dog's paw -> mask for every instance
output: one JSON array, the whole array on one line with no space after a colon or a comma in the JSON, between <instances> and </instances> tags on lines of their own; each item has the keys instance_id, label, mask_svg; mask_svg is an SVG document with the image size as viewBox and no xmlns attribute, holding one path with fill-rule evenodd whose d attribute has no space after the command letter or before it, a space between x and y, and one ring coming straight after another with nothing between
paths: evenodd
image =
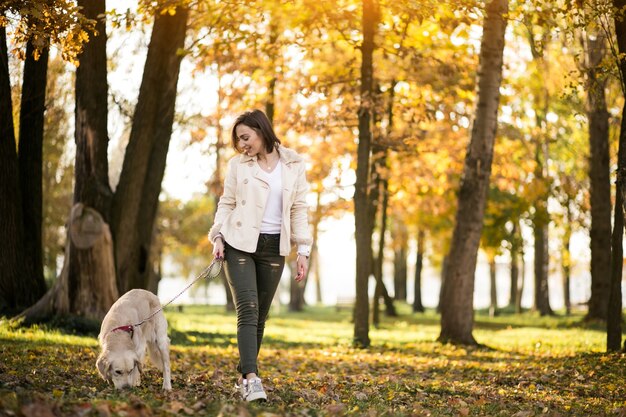
<instances>
[{"instance_id":1,"label":"dog's paw","mask_svg":"<svg viewBox=\"0 0 626 417\"><path fill-rule=\"evenodd\" d=\"M171 382L169 381L164 381L163 384L163 390L166 391L171 391L172 389Z\"/></svg>"}]
</instances>

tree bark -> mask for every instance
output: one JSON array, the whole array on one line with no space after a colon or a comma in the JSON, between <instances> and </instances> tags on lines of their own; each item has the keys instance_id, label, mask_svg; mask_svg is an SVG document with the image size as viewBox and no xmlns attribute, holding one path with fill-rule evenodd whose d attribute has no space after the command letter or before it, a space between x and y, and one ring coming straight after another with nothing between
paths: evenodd
<instances>
[{"instance_id":1,"label":"tree bark","mask_svg":"<svg viewBox=\"0 0 626 417\"><path fill-rule=\"evenodd\" d=\"M587 97L586 110L589 123L588 127L590 148L589 168L591 221L590 236L591 262L591 295L588 306L587 320L598 320L605 321L607 317L609 288L610 283L611 223L611 195L609 145L609 116L605 96L605 89L607 78L601 63L605 55L606 39L600 30L592 36L586 36L586 83Z\"/></svg>"},{"instance_id":2,"label":"tree bark","mask_svg":"<svg viewBox=\"0 0 626 417\"><path fill-rule=\"evenodd\" d=\"M491 257L489 261L490 273L490 299L489 316L494 318L497 314L497 290L496 273L496 269L497 265L496 264L495 257Z\"/></svg>"},{"instance_id":3,"label":"tree bark","mask_svg":"<svg viewBox=\"0 0 626 417\"><path fill-rule=\"evenodd\" d=\"M518 226L516 222L513 222L513 226L510 238L510 256L511 260L510 271L510 281L509 306L514 307L516 304L519 282L519 266L518 259L519 255L518 234Z\"/></svg>"},{"instance_id":4,"label":"tree bark","mask_svg":"<svg viewBox=\"0 0 626 417\"><path fill-rule=\"evenodd\" d=\"M478 78L478 100L475 119L471 135L471 139L465 159L464 172L459 195L455 226L449 256L449 264L443 283L441 306L441 332L438 341L473 345L477 342L472 335L473 323L473 298L476 261L482 229L493 156L502 74L504 38L507 23L505 15L508 10L508 0L492 0L487 7L487 13L483 27Z\"/></svg>"},{"instance_id":5,"label":"tree bark","mask_svg":"<svg viewBox=\"0 0 626 417\"><path fill-rule=\"evenodd\" d=\"M72 314L96 321L101 321L104 317L113 303L118 297L118 293L114 278L115 272L113 253L113 244L109 228L98 211L77 202L72 209L70 216L66 248L66 260L60 276L50 290L34 305L19 315L28 323L36 322L54 314L61 315Z\"/></svg>"},{"instance_id":6,"label":"tree bark","mask_svg":"<svg viewBox=\"0 0 626 417\"><path fill-rule=\"evenodd\" d=\"M397 220L396 223L394 240L395 244L394 253L394 300L406 301L407 297L407 265L408 243L408 237L406 227L401 221Z\"/></svg>"},{"instance_id":7,"label":"tree bark","mask_svg":"<svg viewBox=\"0 0 626 417\"><path fill-rule=\"evenodd\" d=\"M616 200L614 214L614 223L612 236L611 275L607 316L607 351L616 351L620 349L622 333L622 293L621 288L623 260L624 215L626 200L626 116L626 104L623 105L618 150L616 189ZM617 11L614 20L619 56L618 62L622 92L626 95L626 60L624 56L626 52L626 19L624 12L626 5L626 0L614 0L613 4ZM626 340L623 348L626 352Z\"/></svg>"},{"instance_id":8,"label":"tree bark","mask_svg":"<svg viewBox=\"0 0 626 417\"><path fill-rule=\"evenodd\" d=\"M423 266L425 236L425 234L423 230L419 228L417 235L416 243L417 247L416 261L415 265L414 282L414 297L412 309L414 313L419 312L424 312L425 309L422 303L421 288L421 277Z\"/></svg>"},{"instance_id":9,"label":"tree bark","mask_svg":"<svg viewBox=\"0 0 626 417\"><path fill-rule=\"evenodd\" d=\"M26 305L32 305L46 293L46 287L43 271L42 218L42 186L44 119L46 93L48 58L48 46L42 50L38 60L35 60L33 43L28 41L25 60L20 113L20 124L18 156L22 211L25 237L24 242L24 252L26 267L23 275L29 290L30 299Z\"/></svg>"},{"instance_id":10,"label":"tree bark","mask_svg":"<svg viewBox=\"0 0 626 417\"><path fill-rule=\"evenodd\" d=\"M526 267L526 263L524 257L524 249L523 244L520 245L519 258L521 267L520 270L519 283L516 300L515 301L515 312L519 314L522 310L521 302L524 289L525 285Z\"/></svg>"},{"instance_id":11,"label":"tree bark","mask_svg":"<svg viewBox=\"0 0 626 417\"><path fill-rule=\"evenodd\" d=\"M85 17L97 20L96 28L98 35L93 37L84 47L83 51L79 57L79 65L76 70L76 82L75 135L76 149L74 203L82 203L97 210L102 216L105 222L109 223L112 194L108 177L108 132L107 128L108 118L107 114L108 100L107 67L106 44L107 40L105 22L100 16L105 13L105 0L79 0L78 5L82 8Z\"/></svg>"},{"instance_id":12,"label":"tree bark","mask_svg":"<svg viewBox=\"0 0 626 417\"><path fill-rule=\"evenodd\" d=\"M545 221L537 218L542 216L543 212L547 213L547 208L543 206L543 202L537 201L535 207L536 209L534 229L535 248L534 271L535 283L534 306L534 310L539 312L541 316L549 315L553 314L549 301L548 272L549 259L547 231L548 227Z\"/></svg>"},{"instance_id":13,"label":"tree bark","mask_svg":"<svg viewBox=\"0 0 626 417\"><path fill-rule=\"evenodd\" d=\"M564 234L562 244L562 250L561 259L562 265L564 306L566 315L571 315L571 310L570 284L571 278L571 264L572 264L570 247L571 243L572 227L570 226L572 222L572 214L570 206L571 202L569 198L565 206L566 214L566 224L564 227ZM610 256L609 261L610 263Z\"/></svg>"},{"instance_id":14,"label":"tree bark","mask_svg":"<svg viewBox=\"0 0 626 417\"><path fill-rule=\"evenodd\" d=\"M19 172L13 118L13 113L5 27L0 27L0 239L4 242L8 242L0 252L0 312L15 312L26 305L29 298L28 291L23 275L25 269L24 246L24 233L21 209L21 193L19 181Z\"/></svg>"},{"instance_id":15,"label":"tree bark","mask_svg":"<svg viewBox=\"0 0 626 417\"><path fill-rule=\"evenodd\" d=\"M535 288L533 309L543 316L553 314L549 301L548 273L549 269L549 254L548 249L550 216L548 210L549 185L546 176L547 166L549 158L547 133L545 132L546 116L548 112L550 97L545 83L545 79L541 79L540 90L535 92L534 107L536 121L537 133L534 137L535 142L535 161L534 180L536 187L542 191L536 198L534 202L535 212L532 219L534 239L534 270ZM528 37L533 59L538 67L537 72L540 77L549 72L548 62L542 48L537 48L537 35L532 32L532 24L528 24ZM548 36L545 31L540 38L542 43L546 45Z\"/></svg>"},{"instance_id":16,"label":"tree bark","mask_svg":"<svg viewBox=\"0 0 626 417\"><path fill-rule=\"evenodd\" d=\"M105 22L100 16L105 13L105 0L92 1L80 0L78 4L87 18L96 19L98 35L85 45L79 59L80 64L76 72L75 138L76 148L74 206L70 215L65 257L62 273L53 286L37 303L21 314L29 321L38 321L52 314L72 314L100 321L118 296L115 280L114 258L107 220L112 196L108 181L107 132L107 104L106 39Z\"/></svg>"},{"instance_id":17,"label":"tree bark","mask_svg":"<svg viewBox=\"0 0 626 417\"><path fill-rule=\"evenodd\" d=\"M372 239L373 221L369 216L368 197L370 154L372 131L371 125L373 106L373 55L375 48L374 36L376 32L378 7L376 0L363 0L362 30L363 34L361 72L360 101L358 113L359 140L357 154L356 180L354 197L355 211L356 263L356 296L354 314L354 344L359 347L366 347L370 345L369 332L369 307L368 284L372 261L372 250L371 243Z\"/></svg>"},{"instance_id":18,"label":"tree bark","mask_svg":"<svg viewBox=\"0 0 626 417\"><path fill-rule=\"evenodd\" d=\"M183 48L187 23L188 9L178 7L175 15L165 14L157 14L152 33L137 104L133 118L129 142L126 151L119 183L116 190L112 208L111 222L115 245L115 254L117 265L117 284L122 294L133 288L147 288L150 267L149 258L158 201L173 124L177 86L182 55L177 52Z\"/></svg>"}]
</instances>

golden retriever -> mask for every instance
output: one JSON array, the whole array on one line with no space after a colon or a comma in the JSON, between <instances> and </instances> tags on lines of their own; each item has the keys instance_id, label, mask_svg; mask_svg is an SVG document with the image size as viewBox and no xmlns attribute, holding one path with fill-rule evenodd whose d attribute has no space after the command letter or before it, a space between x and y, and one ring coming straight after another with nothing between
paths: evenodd
<instances>
[{"instance_id":1,"label":"golden retriever","mask_svg":"<svg viewBox=\"0 0 626 417\"><path fill-rule=\"evenodd\" d=\"M158 297L149 291L138 289L133 289L122 296L113 304L103 320L98 338L102 350L96 362L96 367L103 378L118 389L140 386L141 380L142 366L147 348L152 363L163 373L163 390L171 390L171 376L169 352L169 339L167 335L167 322L162 310L140 325L136 325L160 308L160 303Z\"/></svg>"}]
</instances>

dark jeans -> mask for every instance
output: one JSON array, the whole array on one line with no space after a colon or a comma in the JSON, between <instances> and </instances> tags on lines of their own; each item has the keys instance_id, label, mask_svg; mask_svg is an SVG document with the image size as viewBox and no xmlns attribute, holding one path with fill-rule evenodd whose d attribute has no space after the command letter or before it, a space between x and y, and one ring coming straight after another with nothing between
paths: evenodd
<instances>
[{"instance_id":1,"label":"dark jeans","mask_svg":"<svg viewBox=\"0 0 626 417\"><path fill-rule=\"evenodd\" d=\"M242 252L225 243L225 272L233 296L237 314L237 336L240 359L237 369L244 376L249 373L258 373L257 358L263 337L265 324L273 298L280 281L286 259L279 254L280 235L266 234L261 233L255 253Z\"/></svg>"}]
</instances>

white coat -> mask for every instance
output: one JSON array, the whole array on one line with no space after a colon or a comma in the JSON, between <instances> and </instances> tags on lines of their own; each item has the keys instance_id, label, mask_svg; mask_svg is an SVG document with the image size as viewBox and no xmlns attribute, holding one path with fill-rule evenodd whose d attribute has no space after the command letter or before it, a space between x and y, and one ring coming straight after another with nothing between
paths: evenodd
<instances>
[{"instance_id":1,"label":"white coat","mask_svg":"<svg viewBox=\"0 0 626 417\"><path fill-rule=\"evenodd\" d=\"M227 176L224 183L224 191L219 201L213 225L209 232L209 239L212 243L220 232L231 247L253 254L256 250L262 221L270 189L257 162L257 157L240 154L229 160ZM282 166L282 222L280 236L280 256L288 256L293 243L298 246L298 252L308 254L313 243L309 227L306 195L309 189L305 174L305 161L294 151L279 145L280 162Z\"/></svg>"}]
</instances>

